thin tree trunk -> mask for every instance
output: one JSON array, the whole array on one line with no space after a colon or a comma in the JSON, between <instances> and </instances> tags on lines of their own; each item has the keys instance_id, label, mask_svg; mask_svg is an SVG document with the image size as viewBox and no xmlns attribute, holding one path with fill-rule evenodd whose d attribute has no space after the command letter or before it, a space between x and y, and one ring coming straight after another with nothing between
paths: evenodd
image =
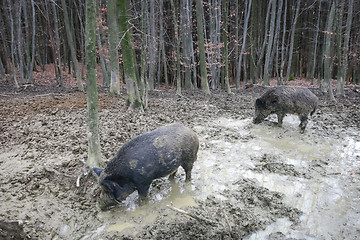
<instances>
[{"instance_id":1,"label":"thin tree trunk","mask_svg":"<svg viewBox=\"0 0 360 240\"><path fill-rule=\"evenodd\" d=\"M14 47L15 42L14 33L14 23L12 7L12 1L10 0L8 0L9 12L10 23L11 41L11 53L12 69L14 81L16 88L19 88L19 85L17 79L17 72L15 62L15 45Z\"/></svg>"},{"instance_id":2,"label":"thin tree trunk","mask_svg":"<svg viewBox=\"0 0 360 240\"><path fill-rule=\"evenodd\" d=\"M290 45L288 59L288 63L286 76L285 81L288 82L289 80L291 68L293 54L294 42L296 26L297 21L299 14L301 0L297 0L296 12L292 23L291 34L290 41Z\"/></svg>"},{"instance_id":3,"label":"thin tree trunk","mask_svg":"<svg viewBox=\"0 0 360 240\"><path fill-rule=\"evenodd\" d=\"M243 38L242 45L239 58L237 71L236 80L236 89L239 89L240 87L241 66L242 58L243 54L245 54L246 41L248 24L249 22L251 10L252 0L247 0L246 3L246 15L244 23L243 34ZM246 81L244 79L244 87Z\"/></svg>"},{"instance_id":4,"label":"thin tree trunk","mask_svg":"<svg viewBox=\"0 0 360 240\"><path fill-rule=\"evenodd\" d=\"M265 51L266 44L268 40L268 25L270 13L271 7L272 4L270 3L274 0L269 0L266 16L265 22L265 26L264 37L262 45L260 52L260 54L256 65L255 78L258 79L261 75L260 70L262 63Z\"/></svg>"},{"instance_id":5,"label":"thin tree trunk","mask_svg":"<svg viewBox=\"0 0 360 240\"><path fill-rule=\"evenodd\" d=\"M102 164L101 155L100 144L99 127L98 104L97 84L96 63L96 13L95 4L96 0L86 0L86 20L85 31L86 39L85 43L86 59L86 64L87 94L87 107L88 117L87 121L88 131L88 158L87 163L90 168L98 167Z\"/></svg>"},{"instance_id":6,"label":"thin tree trunk","mask_svg":"<svg viewBox=\"0 0 360 240\"><path fill-rule=\"evenodd\" d=\"M63 84L61 66L61 60L60 45L60 41L58 25L58 20L57 16L56 5L54 1L51 2L53 12L54 22L55 31L56 45L56 60L58 60L54 63L56 66L58 75L57 78L57 82L59 86L62 86Z\"/></svg>"},{"instance_id":7,"label":"thin tree trunk","mask_svg":"<svg viewBox=\"0 0 360 240\"><path fill-rule=\"evenodd\" d=\"M108 0L108 13L107 17L108 17L109 34L109 38L110 66L110 93L117 95L120 95L120 85L119 64L119 54L118 50L119 44L118 45L119 38L118 31L119 33L118 23L117 25L118 17L117 0Z\"/></svg>"},{"instance_id":8,"label":"thin tree trunk","mask_svg":"<svg viewBox=\"0 0 360 240\"><path fill-rule=\"evenodd\" d=\"M224 77L225 89L227 93L227 94L231 94L231 91L229 81L229 70L228 43L227 34L228 34L227 30L228 24L227 25L228 7L227 0L223 0L222 4L223 12L222 10L223 20L222 33L223 39L224 48L223 46L224 67Z\"/></svg>"},{"instance_id":9,"label":"thin tree trunk","mask_svg":"<svg viewBox=\"0 0 360 240\"><path fill-rule=\"evenodd\" d=\"M128 10L127 1L119 1L119 17L120 37L122 35L121 48L123 59L124 76L126 84L127 90L127 104L129 107L129 109L133 109L138 108L143 109L144 103L141 101L137 84L134 52L132 46L132 38L130 34L130 31L128 23Z\"/></svg>"},{"instance_id":10,"label":"thin tree trunk","mask_svg":"<svg viewBox=\"0 0 360 240\"><path fill-rule=\"evenodd\" d=\"M264 78L263 76L265 86L269 86L270 84L271 73L270 66L273 59L272 56L273 50L275 47L273 43L276 36L275 29L275 18L277 14L276 11L276 0L273 0L272 3L272 7L270 24L269 39L266 51L265 61L264 70ZM277 8L281 10L281 8L279 7ZM281 17L280 14L279 17Z\"/></svg>"},{"instance_id":11,"label":"thin tree trunk","mask_svg":"<svg viewBox=\"0 0 360 240\"><path fill-rule=\"evenodd\" d=\"M338 79L338 90L337 95L345 96L344 88L345 80L347 74L348 66L349 45L351 27L352 21L353 9L353 5L354 1L353 0L349 0L348 5L348 10L346 26L343 49L342 62L341 66L340 67L340 79Z\"/></svg>"},{"instance_id":12,"label":"thin tree trunk","mask_svg":"<svg viewBox=\"0 0 360 240\"><path fill-rule=\"evenodd\" d=\"M18 57L19 63L19 70L20 82L22 83L26 82L24 80L24 67L23 62L22 43L22 35L21 22L21 18L22 0L20 0L19 5L18 13L17 15L18 19L17 42Z\"/></svg>"},{"instance_id":13,"label":"thin tree trunk","mask_svg":"<svg viewBox=\"0 0 360 240\"><path fill-rule=\"evenodd\" d=\"M285 52L286 50L285 45L286 27L287 9L287 0L283 0L285 1L284 11L283 20L283 33L282 37L281 52L281 60L280 69L279 80L278 85L281 85L285 82L283 81L285 66Z\"/></svg>"},{"instance_id":14,"label":"thin tree trunk","mask_svg":"<svg viewBox=\"0 0 360 240\"><path fill-rule=\"evenodd\" d=\"M160 46L162 61L163 66L164 78L166 88L167 90L169 86L168 75L167 64L165 48L164 31L164 26L163 21L164 17L163 8L163 0L160 0L160 23L159 21L160 29ZM160 66L160 61L159 64Z\"/></svg>"},{"instance_id":15,"label":"thin tree trunk","mask_svg":"<svg viewBox=\"0 0 360 240\"><path fill-rule=\"evenodd\" d=\"M337 95L340 95L341 82L344 82L341 75L341 69L343 61L343 53L342 55L343 49L342 39L343 40L342 32L343 34L342 27L344 7L344 2L339 3L339 0L335 0L337 8L335 14L336 15L335 19L334 28L336 28L336 35L335 39L336 43L336 51L337 67L338 65L337 72Z\"/></svg>"},{"instance_id":16,"label":"thin tree trunk","mask_svg":"<svg viewBox=\"0 0 360 240\"><path fill-rule=\"evenodd\" d=\"M148 80L149 90L153 90L155 86L154 78L155 80L156 60L157 45L156 43L157 39L156 32L156 28L155 24L157 23L155 16L155 2L156 1L153 0L149 1L150 12L148 24L148 29L150 34L149 43L149 76Z\"/></svg>"},{"instance_id":17,"label":"thin tree trunk","mask_svg":"<svg viewBox=\"0 0 360 240\"><path fill-rule=\"evenodd\" d=\"M84 91L84 87L83 87L81 75L77 58L76 53L73 37L72 29L70 25L69 14L68 16L67 6L65 0L61 0L63 11L64 17L65 27L68 43L69 49L70 47L71 58L73 63L75 75L77 80L79 90L82 91Z\"/></svg>"},{"instance_id":18,"label":"thin tree trunk","mask_svg":"<svg viewBox=\"0 0 360 240\"><path fill-rule=\"evenodd\" d=\"M189 14L188 14L190 10L189 4L189 0L182 0L181 14L182 24L181 23L182 29L181 27L182 31L181 37L182 35L183 56L184 69L185 73L184 80L184 88L186 89L190 89L192 88L191 77L191 36L190 38L191 32L191 20Z\"/></svg>"},{"instance_id":19,"label":"thin tree trunk","mask_svg":"<svg viewBox=\"0 0 360 240\"><path fill-rule=\"evenodd\" d=\"M99 51L100 64L102 69L102 73L103 81L102 80L103 87L109 87L110 85L110 79L109 75L110 75L103 51L102 42L102 26L100 23L99 29L97 33L97 44Z\"/></svg>"},{"instance_id":20,"label":"thin tree trunk","mask_svg":"<svg viewBox=\"0 0 360 240\"><path fill-rule=\"evenodd\" d=\"M206 60L205 57L205 46L204 37L202 15L203 17L203 1L201 0L196 0L196 8L197 26L197 30L199 46L199 54L201 82L201 87L203 91L206 95L210 95L210 91L207 78Z\"/></svg>"},{"instance_id":21,"label":"thin tree trunk","mask_svg":"<svg viewBox=\"0 0 360 240\"><path fill-rule=\"evenodd\" d=\"M32 14L32 39L31 56L31 61L29 66L28 67L28 78L27 82L31 82L32 80L32 76L34 65L35 57L35 53L36 29L35 12L34 0L31 0ZM61 71L61 68L60 69Z\"/></svg>"},{"instance_id":22,"label":"thin tree trunk","mask_svg":"<svg viewBox=\"0 0 360 240\"><path fill-rule=\"evenodd\" d=\"M146 74L147 72L147 65L148 67L147 60L147 54L146 49L148 49L148 44L146 32L147 30L147 24L146 24L148 16L148 6L147 1L141 1L142 21L142 40L141 61L141 69L140 78L139 91L141 92L141 96L144 102L144 107L147 108L148 104L147 100L148 98L147 96L149 87L147 84Z\"/></svg>"},{"instance_id":23,"label":"thin tree trunk","mask_svg":"<svg viewBox=\"0 0 360 240\"><path fill-rule=\"evenodd\" d=\"M177 89L176 93L179 95L181 95L181 82L180 63L180 41L178 27L177 19L176 14L176 10L174 2L174 0L170 0L173 16L174 32L176 44L176 75Z\"/></svg>"},{"instance_id":24,"label":"thin tree trunk","mask_svg":"<svg viewBox=\"0 0 360 240\"><path fill-rule=\"evenodd\" d=\"M329 91L329 96L331 101L336 101L333 95L331 83L332 69L332 63L333 63L331 51L332 43L332 39L333 23L335 12L335 1L332 1L331 8L328 16L325 33L325 37L324 64L324 84L328 87Z\"/></svg>"},{"instance_id":25,"label":"thin tree trunk","mask_svg":"<svg viewBox=\"0 0 360 240\"><path fill-rule=\"evenodd\" d=\"M314 83L315 71L317 64L317 60L316 62L317 57L318 45L318 38L320 30L320 25L321 7L321 1L319 1L319 6L318 11L316 28L315 32L314 41L313 59L312 63L311 72L308 78L310 79L312 86Z\"/></svg>"}]
</instances>

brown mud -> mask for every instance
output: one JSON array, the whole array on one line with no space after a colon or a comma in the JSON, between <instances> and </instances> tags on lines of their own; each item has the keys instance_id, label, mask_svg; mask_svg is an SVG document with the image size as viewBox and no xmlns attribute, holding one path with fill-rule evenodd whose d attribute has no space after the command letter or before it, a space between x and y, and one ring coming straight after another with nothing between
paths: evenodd
<instances>
[{"instance_id":1,"label":"brown mud","mask_svg":"<svg viewBox=\"0 0 360 240\"><path fill-rule=\"evenodd\" d=\"M266 90L258 85L253 88L235 91L233 95L227 95L223 92L213 92L210 97L204 96L200 91L184 92L182 97L176 95L174 91L154 91L149 93L149 109L142 113L125 109L125 97L116 97L99 92L99 109L102 153L105 161L109 161L123 143L142 133L173 122L181 122L192 128L199 135L200 147L197 161L194 166L192 184L184 184L184 172L180 170L174 184L165 178L154 181L150 189L149 204L139 207L136 192L118 207L102 213L96 204L99 191L95 177L86 167L87 154L86 113L86 95L73 90L36 86L31 86L18 93L0 88L0 239L261 239L356 239L360 234L360 131L360 95L357 90L347 89L345 98L338 98L338 103L333 103L317 89L311 89L320 99L319 107L304 134L300 134L297 127L299 122L296 116L285 117L283 127L279 128L275 126L276 117L270 117L270 121L255 126L251 121L254 110L254 101ZM198 217L198 219L171 209L165 205L174 206Z\"/></svg>"}]
</instances>

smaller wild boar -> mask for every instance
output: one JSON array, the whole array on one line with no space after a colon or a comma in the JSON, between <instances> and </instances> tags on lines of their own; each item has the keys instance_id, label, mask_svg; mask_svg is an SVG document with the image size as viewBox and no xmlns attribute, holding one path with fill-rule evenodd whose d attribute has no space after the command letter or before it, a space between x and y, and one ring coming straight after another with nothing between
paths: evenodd
<instances>
[{"instance_id":1,"label":"smaller wild boar","mask_svg":"<svg viewBox=\"0 0 360 240\"><path fill-rule=\"evenodd\" d=\"M186 181L191 180L191 172L196 159L199 146L198 138L192 130L179 123L173 124L161 127L153 131L145 133L134 138L123 145L119 150L114 158L109 162L104 170L97 168L92 169L99 177L99 183L102 188L102 191L99 200L100 209L104 210L115 205L120 201L125 200L130 194L136 190L138 191L140 203L145 200L150 186L153 180L170 175L169 178L173 178L179 166L182 166L186 174Z\"/></svg>"},{"instance_id":2,"label":"smaller wild boar","mask_svg":"<svg viewBox=\"0 0 360 240\"><path fill-rule=\"evenodd\" d=\"M287 113L292 114L297 114L300 119L300 132L303 133L305 129L308 122L308 117L309 113L312 116L316 109L318 102L317 96L312 93L309 89L301 87L281 86L279 87L273 87L266 91L261 97L256 100L255 105L255 116L253 120L253 123L257 124L261 122L268 116L271 114L276 114L278 119L278 126L282 126L283 118Z\"/></svg>"}]
</instances>

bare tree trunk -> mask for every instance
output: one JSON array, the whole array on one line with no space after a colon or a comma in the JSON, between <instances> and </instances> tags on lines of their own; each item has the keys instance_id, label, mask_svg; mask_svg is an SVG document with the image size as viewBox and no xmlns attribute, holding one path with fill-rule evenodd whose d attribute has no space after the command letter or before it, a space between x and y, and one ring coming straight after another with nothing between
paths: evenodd
<instances>
[{"instance_id":1,"label":"bare tree trunk","mask_svg":"<svg viewBox=\"0 0 360 240\"><path fill-rule=\"evenodd\" d=\"M15 42L14 33L14 23L12 7L12 1L10 0L8 0L9 12L10 23L11 41L11 53L12 69L14 81L16 88L19 88L19 85L17 79L17 72L15 62L15 45L14 47Z\"/></svg>"},{"instance_id":2,"label":"bare tree trunk","mask_svg":"<svg viewBox=\"0 0 360 240\"><path fill-rule=\"evenodd\" d=\"M34 0L31 0L32 14L32 39L31 56L31 61L28 67L28 78L27 82L31 82L32 80L32 76L34 65L35 57L35 53L36 29L35 12ZM60 69L61 71L61 68Z\"/></svg>"},{"instance_id":3,"label":"bare tree trunk","mask_svg":"<svg viewBox=\"0 0 360 240\"><path fill-rule=\"evenodd\" d=\"M59 86L62 86L63 84L61 66L61 60L60 45L60 41L58 24L58 20L57 16L56 5L54 1L51 2L53 12L54 22L55 31L56 45L56 60L58 60L54 63L56 66L58 75L57 78L57 82Z\"/></svg>"},{"instance_id":4,"label":"bare tree trunk","mask_svg":"<svg viewBox=\"0 0 360 240\"><path fill-rule=\"evenodd\" d=\"M272 61L271 56L272 51L275 32L275 27L276 7L276 0L272 0L271 4L272 6L271 16L270 25L269 35L266 53L265 60L264 69L263 80L264 80L263 84L267 86L270 85L270 84L269 80L271 76L268 75L270 75L269 64L270 66L270 61Z\"/></svg>"},{"instance_id":5,"label":"bare tree trunk","mask_svg":"<svg viewBox=\"0 0 360 240\"><path fill-rule=\"evenodd\" d=\"M75 47L73 38L72 29L70 25L69 14L68 16L67 6L65 0L61 0L63 10L65 26L68 43L70 49L71 57L74 66L74 70L76 77L78 85L78 87L80 91L84 91L84 88L82 83L81 74L79 68L78 60L77 59Z\"/></svg>"},{"instance_id":6,"label":"bare tree trunk","mask_svg":"<svg viewBox=\"0 0 360 240\"><path fill-rule=\"evenodd\" d=\"M351 27L352 21L353 9L353 5L354 1L353 0L349 0L348 5L348 10L346 26L343 49L342 62L340 68L340 79L338 79L338 84L337 95L345 96L344 87L345 79L347 74L348 66L349 45Z\"/></svg>"},{"instance_id":7,"label":"bare tree trunk","mask_svg":"<svg viewBox=\"0 0 360 240\"><path fill-rule=\"evenodd\" d=\"M270 3L274 0L269 0L266 16L265 23L265 27L263 43L261 48L259 57L256 65L255 78L258 79L261 75L260 71L260 67L261 67L264 55L266 44L268 40L268 25L270 13L271 6L272 4Z\"/></svg>"},{"instance_id":8,"label":"bare tree trunk","mask_svg":"<svg viewBox=\"0 0 360 240\"><path fill-rule=\"evenodd\" d=\"M176 93L179 95L181 95L181 83L180 64L180 42L178 26L176 14L176 10L174 2L174 0L170 0L173 16L174 31L176 44L176 75L177 89Z\"/></svg>"},{"instance_id":9,"label":"bare tree trunk","mask_svg":"<svg viewBox=\"0 0 360 240\"><path fill-rule=\"evenodd\" d=\"M163 68L164 74L163 72L166 89L168 89L169 85L168 75L167 64L166 54L165 49L164 30L164 26L163 21L164 17L163 6L163 0L160 0L160 23L159 21L160 29L160 47L163 66ZM159 64L160 66L160 61Z\"/></svg>"},{"instance_id":10,"label":"bare tree trunk","mask_svg":"<svg viewBox=\"0 0 360 240\"><path fill-rule=\"evenodd\" d=\"M283 79L285 66L285 52L286 50L285 45L286 27L287 9L287 0L285 0L284 12L283 21L283 33L282 37L281 52L281 57L280 72L279 76L278 85L282 85L284 83Z\"/></svg>"},{"instance_id":11,"label":"bare tree trunk","mask_svg":"<svg viewBox=\"0 0 360 240\"><path fill-rule=\"evenodd\" d=\"M313 58L312 65L310 75L309 74L308 79L310 79L312 86L314 83L315 71L317 63L316 58L317 60L318 42L318 38L320 30L320 25L321 7L321 1L319 1L319 5L317 18L316 31L315 29L314 44Z\"/></svg>"},{"instance_id":12,"label":"bare tree trunk","mask_svg":"<svg viewBox=\"0 0 360 240\"><path fill-rule=\"evenodd\" d=\"M107 17L108 17L109 34L109 38L110 66L110 93L117 95L120 95L120 85L119 64L119 54L118 49L119 45L118 40L119 42L119 33L118 35L119 30L117 20L118 22L117 0L109 0L108 3L108 13Z\"/></svg>"},{"instance_id":13,"label":"bare tree trunk","mask_svg":"<svg viewBox=\"0 0 360 240\"><path fill-rule=\"evenodd\" d=\"M148 24L148 30L150 34L149 43L149 76L148 81L149 89L152 90L154 89L154 84L156 64L156 53L158 49L156 42L157 40L156 32L156 28L155 24L157 23L155 15L155 2L156 1L153 0L149 1L150 5L150 12Z\"/></svg>"},{"instance_id":14,"label":"bare tree trunk","mask_svg":"<svg viewBox=\"0 0 360 240\"><path fill-rule=\"evenodd\" d=\"M244 23L243 34L243 38L242 45L239 58L237 71L236 80L236 88L239 89L240 87L241 66L242 58L243 54L245 54L246 41L248 24L249 22L251 10L252 0L247 0L246 3L246 15ZM246 81L244 79L244 87Z\"/></svg>"},{"instance_id":15,"label":"bare tree trunk","mask_svg":"<svg viewBox=\"0 0 360 240\"><path fill-rule=\"evenodd\" d=\"M136 75L136 71L135 66L136 66L133 48L132 43L133 41L130 32L128 21L128 10L127 1L120 1L118 7L119 5L119 22L120 32L123 39L121 42L121 48L123 59L124 76L126 84L127 90L127 103L130 109L140 108L142 110L144 105L144 101L141 101L137 82Z\"/></svg>"},{"instance_id":16,"label":"bare tree trunk","mask_svg":"<svg viewBox=\"0 0 360 240\"><path fill-rule=\"evenodd\" d=\"M97 78L96 69L96 12L95 4L96 0L86 0L86 21L85 30L86 40L85 44L86 58L86 63L87 95L87 110L88 116L87 120L88 138L88 158L87 163L90 168L97 167L102 163L100 145L99 123L98 108Z\"/></svg>"},{"instance_id":17,"label":"bare tree trunk","mask_svg":"<svg viewBox=\"0 0 360 240\"><path fill-rule=\"evenodd\" d=\"M203 1L201 0L196 0L196 10L197 24L197 28L199 47L199 51L200 67L201 81L201 85L203 92L207 95L211 94L210 93L207 77L206 61L205 56L205 44L204 40L203 23L203 18L202 20L203 12Z\"/></svg>"},{"instance_id":18,"label":"bare tree trunk","mask_svg":"<svg viewBox=\"0 0 360 240\"><path fill-rule=\"evenodd\" d=\"M333 0L332 2L330 11L328 16L325 33L325 40L324 61L324 80L325 88L328 87L329 89L329 96L331 101L336 101L333 95L331 83L332 69L333 62L332 57L331 51L332 43L332 39L333 23L335 12L335 1Z\"/></svg>"},{"instance_id":19,"label":"bare tree trunk","mask_svg":"<svg viewBox=\"0 0 360 240\"><path fill-rule=\"evenodd\" d=\"M18 14L17 15L18 19L17 42L18 57L19 63L19 70L20 82L22 83L26 82L24 80L24 67L23 62L22 43L22 38L21 19L21 12L23 0L20 0L19 4Z\"/></svg>"},{"instance_id":20,"label":"bare tree trunk","mask_svg":"<svg viewBox=\"0 0 360 240\"><path fill-rule=\"evenodd\" d=\"M147 108L148 104L147 99L148 101L148 91L149 87L147 83L148 83L146 76L147 76L147 68L148 70L147 58L148 40L146 32L147 32L148 7L148 2L146 1L141 1L141 10L142 14L141 29L142 33L141 34L142 45L141 56L141 67L139 87L140 94L144 102L144 108Z\"/></svg>"},{"instance_id":21,"label":"bare tree trunk","mask_svg":"<svg viewBox=\"0 0 360 240\"><path fill-rule=\"evenodd\" d=\"M290 40L290 45L288 59L288 63L286 76L285 81L288 82L289 80L291 68L293 53L294 40L295 36L296 25L299 14L301 0L297 0L296 12L292 23L291 33Z\"/></svg>"},{"instance_id":22,"label":"bare tree trunk","mask_svg":"<svg viewBox=\"0 0 360 240\"><path fill-rule=\"evenodd\" d=\"M182 0L182 7L180 8L182 23L181 21L182 31L181 37L182 35L183 64L185 73L184 80L184 88L186 89L190 89L192 88L191 79L191 36L190 38L191 32L191 20L189 14L190 8L189 4L189 0Z\"/></svg>"},{"instance_id":23,"label":"bare tree trunk","mask_svg":"<svg viewBox=\"0 0 360 240\"><path fill-rule=\"evenodd\" d=\"M227 0L223 0L222 5L222 9L223 9L222 13L223 17L223 22L222 31L223 41L224 47L223 47L224 67L224 77L225 89L227 93L227 94L231 94L231 91L229 81L229 73L228 46L228 41L227 36L228 32L227 28L228 28L227 20L228 14L228 7Z\"/></svg>"},{"instance_id":24,"label":"bare tree trunk","mask_svg":"<svg viewBox=\"0 0 360 240\"><path fill-rule=\"evenodd\" d=\"M97 34L97 44L99 51L100 64L102 69L102 75L103 79L102 83L104 87L109 87L110 85L110 73L106 62L105 57L103 53L102 40L102 34L103 28L102 30L102 25L100 24Z\"/></svg>"}]
</instances>

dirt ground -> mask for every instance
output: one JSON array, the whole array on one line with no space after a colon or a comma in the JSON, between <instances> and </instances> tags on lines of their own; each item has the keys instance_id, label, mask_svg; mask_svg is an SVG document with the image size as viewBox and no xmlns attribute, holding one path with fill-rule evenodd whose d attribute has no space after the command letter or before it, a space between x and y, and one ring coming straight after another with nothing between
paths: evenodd
<instances>
[{"instance_id":1,"label":"dirt ground","mask_svg":"<svg viewBox=\"0 0 360 240\"><path fill-rule=\"evenodd\" d=\"M87 168L86 95L69 88L54 88L47 86L30 86L20 92L4 87L0 89L0 239L259 239L356 239L360 234L360 92L353 88L346 89L346 98L338 98L336 104L328 101L328 96L315 89L311 89L320 99L319 107L305 133L300 135L297 128L297 118L285 118L283 128L278 128L269 121L255 126L250 122L254 112L254 101L265 91L264 87L256 86L252 88L234 91L232 95L217 91L206 97L199 91L184 92L182 97L176 95L174 90L149 92L149 109L143 113L127 110L125 106L125 91L121 97L111 96L101 90L99 96L99 107L102 155L105 161L110 160L123 143L142 133L173 122L181 122L195 130L200 140L200 149L190 186L183 183L184 175L181 171L174 184L165 179L155 180L151 186L149 206L138 206L136 192L120 206L102 213L96 204L99 191L96 179ZM307 153L313 148L318 152L309 160ZM312 214L325 218L323 227L317 216L312 218ZM187 212L181 213L165 205L170 205ZM319 196L319 199L308 201L306 196ZM331 189L337 189L339 194L332 194ZM336 203L343 210L334 210ZM264 141L272 144L268 148Z\"/></svg>"}]
</instances>

